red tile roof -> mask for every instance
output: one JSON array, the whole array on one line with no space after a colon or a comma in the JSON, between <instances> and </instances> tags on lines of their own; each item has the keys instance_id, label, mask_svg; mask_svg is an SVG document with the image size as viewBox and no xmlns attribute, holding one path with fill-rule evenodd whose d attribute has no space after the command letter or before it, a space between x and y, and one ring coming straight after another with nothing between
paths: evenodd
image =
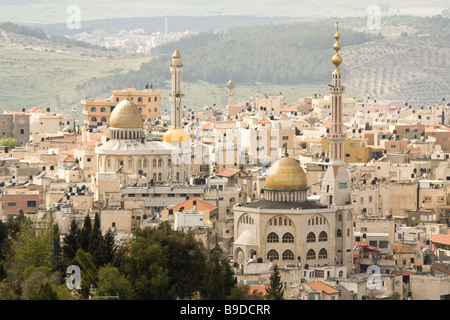
<instances>
[{"instance_id":1,"label":"red tile roof","mask_svg":"<svg viewBox=\"0 0 450 320\"><path fill-rule=\"evenodd\" d=\"M433 267L437 270L443 272L450 275L450 270L444 269L446 268L435 266L437 267Z\"/></svg>"},{"instance_id":2,"label":"red tile roof","mask_svg":"<svg viewBox=\"0 0 450 320\"><path fill-rule=\"evenodd\" d=\"M191 198L187 200L186 200L179 204L171 208L175 211L179 211L180 208L184 207L184 211L189 211L193 209L193 201L196 200L197 211L210 211L217 208L217 207L206 202L198 199L196 198Z\"/></svg>"},{"instance_id":3,"label":"red tile roof","mask_svg":"<svg viewBox=\"0 0 450 320\"><path fill-rule=\"evenodd\" d=\"M267 293L266 289L269 287L265 285L248 285L250 294L259 293L263 295L266 295Z\"/></svg>"},{"instance_id":4,"label":"red tile roof","mask_svg":"<svg viewBox=\"0 0 450 320\"><path fill-rule=\"evenodd\" d=\"M238 169L227 168L217 174L219 176L227 177L231 177L240 172L240 170Z\"/></svg>"},{"instance_id":5,"label":"red tile roof","mask_svg":"<svg viewBox=\"0 0 450 320\"><path fill-rule=\"evenodd\" d=\"M446 234L448 235L441 234L437 234L433 236L432 236L431 240L434 244L435 243L446 245L450 245L450 235Z\"/></svg>"},{"instance_id":6,"label":"red tile roof","mask_svg":"<svg viewBox=\"0 0 450 320\"><path fill-rule=\"evenodd\" d=\"M69 155L67 155L67 156L63 158L60 160L58 161L63 162L76 162L76 159Z\"/></svg>"},{"instance_id":7,"label":"red tile roof","mask_svg":"<svg viewBox=\"0 0 450 320\"><path fill-rule=\"evenodd\" d=\"M317 282L311 282L306 284L311 287L313 290L320 291L324 292L328 294L335 294L339 293L339 291L324 283L320 281L315 281Z\"/></svg>"}]
</instances>

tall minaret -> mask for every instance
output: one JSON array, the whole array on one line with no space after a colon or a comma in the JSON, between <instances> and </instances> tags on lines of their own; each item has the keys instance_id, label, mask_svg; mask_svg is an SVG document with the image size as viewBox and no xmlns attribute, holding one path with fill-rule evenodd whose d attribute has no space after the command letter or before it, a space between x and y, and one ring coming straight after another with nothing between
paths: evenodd
<instances>
[{"instance_id":1,"label":"tall minaret","mask_svg":"<svg viewBox=\"0 0 450 320\"><path fill-rule=\"evenodd\" d=\"M182 128L182 106L183 96L181 89L181 74L183 70L183 67L181 63L181 56L177 48L172 55L172 63L170 67L170 71L172 75L172 90L170 95L169 100L171 104L171 128Z\"/></svg>"},{"instance_id":2,"label":"tall minaret","mask_svg":"<svg viewBox=\"0 0 450 320\"><path fill-rule=\"evenodd\" d=\"M230 79L227 84L228 94L229 100L228 105L230 106L234 105L234 93L235 85L233 81L230 76Z\"/></svg>"},{"instance_id":3,"label":"tall minaret","mask_svg":"<svg viewBox=\"0 0 450 320\"><path fill-rule=\"evenodd\" d=\"M336 22L336 30L335 37L336 41L332 47L336 52L332 59L332 63L336 66L332 76L332 83L329 88L332 104L332 114L331 127L327 136L329 143L329 157L330 161L326 172L322 180L321 203L328 205L333 205L342 206L350 203L351 195L351 181L350 176L347 171L344 159L344 142L347 134L343 131L342 108L342 95L345 91L345 87L341 85L341 73L338 67L342 62L342 59L338 52L342 48L338 41L340 37L338 30L338 25Z\"/></svg>"}]
</instances>

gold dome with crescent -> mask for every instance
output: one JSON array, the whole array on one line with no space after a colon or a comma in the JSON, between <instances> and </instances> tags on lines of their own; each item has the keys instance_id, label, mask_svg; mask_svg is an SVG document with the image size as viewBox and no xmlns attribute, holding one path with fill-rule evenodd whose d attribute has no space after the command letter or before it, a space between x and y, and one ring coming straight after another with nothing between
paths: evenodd
<instances>
[{"instance_id":1,"label":"gold dome with crescent","mask_svg":"<svg viewBox=\"0 0 450 320\"><path fill-rule=\"evenodd\" d=\"M184 129L180 128L169 128L163 136L162 140L168 142L190 142L191 140L190 136L189 135Z\"/></svg>"},{"instance_id":2,"label":"gold dome with crescent","mask_svg":"<svg viewBox=\"0 0 450 320\"><path fill-rule=\"evenodd\" d=\"M135 104L131 100L125 99L116 105L110 116L110 128L143 128L143 121L142 116Z\"/></svg>"},{"instance_id":3,"label":"gold dome with crescent","mask_svg":"<svg viewBox=\"0 0 450 320\"><path fill-rule=\"evenodd\" d=\"M271 165L267 173L265 187L265 189L270 190L278 190L282 191L287 190L307 190L307 180L306 175L303 169L299 163L295 159L285 156L284 156Z\"/></svg>"}]
</instances>

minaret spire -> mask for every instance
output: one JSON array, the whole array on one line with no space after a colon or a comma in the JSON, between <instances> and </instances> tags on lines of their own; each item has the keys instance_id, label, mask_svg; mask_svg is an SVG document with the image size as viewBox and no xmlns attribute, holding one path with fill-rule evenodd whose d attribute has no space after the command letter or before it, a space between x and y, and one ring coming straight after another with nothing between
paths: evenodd
<instances>
[{"instance_id":1,"label":"minaret spire","mask_svg":"<svg viewBox=\"0 0 450 320\"><path fill-rule=\"evenodd\" d=\"M335 69L332 75L332 82L329 86L329 90L331 101L332 114L331 127L327 136L329 144L329 150L328 154L330 161L326 172L322 181L321 202L330 205L344 205L350 202L351 186L349 173L347 173L344 158L344 143L346 138L346 134L343 130L342 105L342 95L345 91L345 87L341 85L341 72L338 67L342 62L342 57L338 54L341 47L339 41L340 35L338 29L338 23L336 23L335 41L333 48L336 52L332 59Z\"/></svg>"},{"instance_id":2,"label":"minaret spire","mask_svg":"<svg viewBox=\"0 0 450 320\"><path fill-rule=\"evenodd\" d=\"M172 56L172 63L170 67L170 71L172 75L172 88L169 100L171 104L171 128L181 128L182 126L181 118L182 110L183 95L181 89L181 74L183 70L183 67L181 63L181 56L178 50L178 44Z\"/></svg>"}]
</instances>

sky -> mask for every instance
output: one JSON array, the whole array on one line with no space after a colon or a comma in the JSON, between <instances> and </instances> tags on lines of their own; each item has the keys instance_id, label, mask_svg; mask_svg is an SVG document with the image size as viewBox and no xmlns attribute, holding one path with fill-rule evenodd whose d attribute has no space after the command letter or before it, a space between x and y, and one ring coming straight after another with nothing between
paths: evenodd
<instances>
[{"instance_id":1,"label":"sky","mask_svg":"<svg viewBox=\"0 0 450 320\"><path fill-rule=\"evenodd\" d=\"M98 0L94 1L88 0L0 0L0 21L10 21L18 23L63 23L76 16L83 20L95 20L109 18L123 18L157 16L170 16L183 15L187 16L230 15L281 16L312 18L321 18L351 16L365 16L368 8L372 5L380 6L388 4L391 12L404 14L423 15L433 15L440 14L444 8L450 8L449 0L380 0L380 4L373 0L343 0L339 1L335 0L163 0Z\"/></svg>"}]
</instances>

